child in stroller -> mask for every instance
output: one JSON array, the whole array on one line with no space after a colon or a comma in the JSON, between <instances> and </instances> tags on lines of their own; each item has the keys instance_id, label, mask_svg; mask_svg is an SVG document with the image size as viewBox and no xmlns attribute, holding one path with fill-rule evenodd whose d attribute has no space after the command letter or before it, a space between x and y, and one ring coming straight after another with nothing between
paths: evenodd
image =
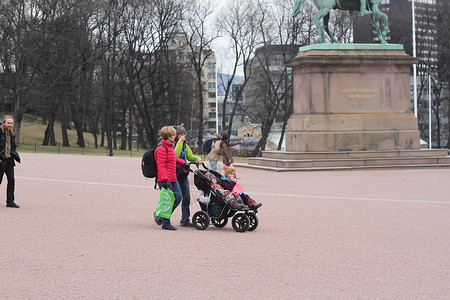
<instances>
[{"instance_id":1,"label":"child in stroller","mask_svg":"<svg viewBox=\"0 0 450 300\"><path fill-rule=\"evenodd\" d=\"M231 192L226 190L221 187L222 180L221 179L222 175L215 171L209 169L203 164L204 170L198 169L194 171L194 182L197 189L201 191L202 195L197 199L202 209L193 215L192 222L195 228L199 230L204 230L209 226L210 222L216 227L223 228L227 223L229 218L233 217L232 222L233 229L239 232L251 231L255 230L258 224L258 220L256 216L256 210L249 211L248 206L244 204L240 196L235 192Z\"/></svg>"},{"instance_id":2,"label":"child in stroller","mask_svg":"<svg viewBox=\"0 0 450 300\"><path fill-rule=\"evenodd\" d=\"M242 187L237 181L236 169L235 168L231 166L231 167L224 166L225 170L224 175L221 179L222 179L222 181L221 185L224 189L236 194L238 194L245 204L251 209L256 209L262 206L262 204L258 203L247 194L244 191Z\"/></svg>"},{"instance_id":3,"label":"child in stroller","mask_svg":"<svg viewBox=\"0 0 450 300\"><path fill-rule=\"evenodd\" d=\"M248 206L243 203L243 201L239 195L236 191L231 191L225 190L222 186L218 184L218 178L210 171L209 171L204 174L207 178L211 179L211 188L215 190L216 192L220 194L224 202L229 205L230 208L236 210L242 210L247 211L249 210Z\"/></svg>"}]
</instances>

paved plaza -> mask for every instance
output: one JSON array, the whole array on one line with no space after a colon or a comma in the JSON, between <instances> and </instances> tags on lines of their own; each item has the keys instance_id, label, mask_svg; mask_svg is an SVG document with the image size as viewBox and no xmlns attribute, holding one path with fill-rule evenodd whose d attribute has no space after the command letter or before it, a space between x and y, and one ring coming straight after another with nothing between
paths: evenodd
<instances>
[{"instance_id":1,"label":"paved plaza","mask_svg":"<svg viewBox=\"0 0 450 300\"><path fill-rule=\"evenodd\" d=\"M236 233L229 224L224 228L209 227L204 231L179 227L180 209L175 210L172 222L179 230L172 232L164 231L153 222L152 212L156 207L159 192L153 189L154 181L142 178L139 158L101 157L21 153L22 161L16 168L16 201L21 209L5 208L6 177L0 187L0 299L323 299L450 299L450 169L381 170L377 171L277 172L238 167L238 176L244 189L263 205L258 213L259 225L254 232ZM198 203L192 202L191 215L199 209ZM192 198L199 194L192 185Z\"/></svg>"}]
</instances>

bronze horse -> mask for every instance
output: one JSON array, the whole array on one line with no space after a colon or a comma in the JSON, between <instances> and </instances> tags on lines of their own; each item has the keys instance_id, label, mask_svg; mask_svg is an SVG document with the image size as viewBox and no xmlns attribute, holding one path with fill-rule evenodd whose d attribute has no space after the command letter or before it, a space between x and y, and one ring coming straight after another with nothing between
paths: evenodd
<instances>
[{"instance_id":1,"label":"bronze horse","mask_svg":"<svg viewBox=\"0 0 450 300\"><path fill-rule=\"evenodd\" d=\"M331 10L338 9L348 11L351 18L359 16L357 13L360 9L361 0L311 0L315 5L319 11L313 18L320 35L319 39L319 43L324 43L324 33L323 29L325 30L333 43L339 43L330 31L328 25ZM388 31L388 18L386 14L379 10L379 5L382 0L367 0L368 7L372 14L372 19L379 39L382 44L387 44L385 38ZM305 0L295 0L294 9L292 16L294 17L298 15ZM383 32L380 28L380 19L383 19ZM323 28L319 21L323 18Z\"/></svg>"}]
</instances>

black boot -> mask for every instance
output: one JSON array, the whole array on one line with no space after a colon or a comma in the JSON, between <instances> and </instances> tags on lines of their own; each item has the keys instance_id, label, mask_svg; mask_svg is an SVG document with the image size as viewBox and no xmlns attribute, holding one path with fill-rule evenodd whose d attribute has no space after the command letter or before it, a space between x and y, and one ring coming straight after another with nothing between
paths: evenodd
<instances>
[{"instance_id":1,"label":"black boot","mask_svg":"<svg viewBox=\"0 0 450 300\"><path fill-rule=\"evenodd\" d=\"M9 202L7 202L6 207L16 208L20 208L20 206L18 205L13 201Z\"/></svg>"}]
</instances>

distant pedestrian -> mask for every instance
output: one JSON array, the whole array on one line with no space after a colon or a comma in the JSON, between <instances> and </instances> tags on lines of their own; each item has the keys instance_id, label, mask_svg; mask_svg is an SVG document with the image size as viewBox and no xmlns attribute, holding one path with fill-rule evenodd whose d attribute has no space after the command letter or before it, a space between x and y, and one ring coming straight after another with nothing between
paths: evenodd
<instances>
[{"instance_id":1,"label":"distant pedestrian","mask_svg":"<svg viewBox=\"0 0 450 300\"><path fill-rule=\"evenodd\" d=\"M223 155L223 164L227 166L231 166L234 162L232 154L232 150L231 147L243 143L243 140L242 140L238 142L230 143L229 137L227 133L222 133L221 147Z\"/></svg>"},{"instance_id":2,"label":"distant pedestrian","mask_svg":"<svg viewBox=\"0 0 450 300\"><path fill-rule=\"evenodd\" d=\"M221 142L222 136L215 132L214 137L214 138L211 145L211 151L208 153L207 158L210 162L210 169L216 171L217 171L217 165L220 158L221 150Z\"/></svg>"},{"instance_id":3,"label":"distant pedestrian","mask_svg":"<svg viewBox=\"0 0 450 300\"><path fill-rule=\"evenodd\" d=\"M7 180L6 207L19 208L19 206L15 202L15 197L14 193L15 187L15 177L14 173L15 161L20 162L20 157L16 150L15 136L12 130L14 124L14 120L12 116L6 115L0 127L0 184L2 183L3 175L6 174Z\"/></svg>"},{"instance_id":4,"label":"distant pedestrian","mask_svg":"<svg viewBox=\"0 0 450 300\"><path fill-rule=\"evenodd\" d=\"M181 227L193 227L193 225L189 218L190 218L190 194L189 171L182 166L177 165L177 180L180 186L182 194L182 198L181 207L182 214L180 224ZM201 163L201 158L193 154L192 150L191 150L186 141L186 130L183 123L180 125L175 127L176 129L175 147L174 151L176 156L184 161L194 162Z\"/></svg>"}]
</instances>

